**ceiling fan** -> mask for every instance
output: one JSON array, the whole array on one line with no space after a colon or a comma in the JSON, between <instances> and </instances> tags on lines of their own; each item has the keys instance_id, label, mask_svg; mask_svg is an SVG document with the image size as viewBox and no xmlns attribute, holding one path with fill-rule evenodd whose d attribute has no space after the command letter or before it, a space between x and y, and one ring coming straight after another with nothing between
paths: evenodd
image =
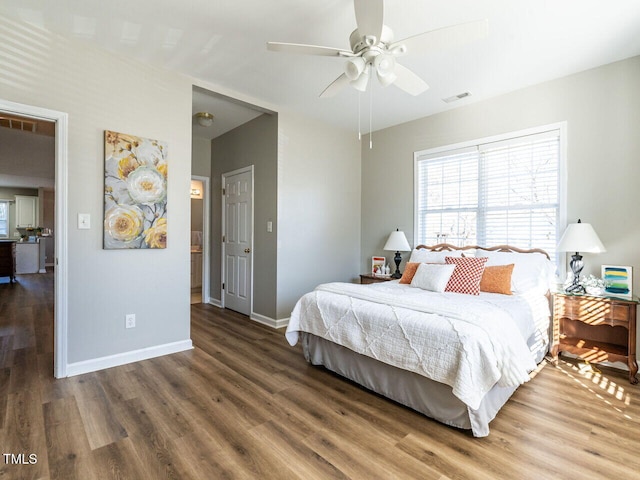
<instances>
[{"instance_id":1,"label":"ceiling fan","mask_svg":"<svg viewBox=\"0 0 640 480\"><path fill-rule=\"evenodd\" d=\"M487 21L483 20L446 27L416 35L400 41L394 42L392 30L383 23L384 19L383 0L354 0L355 14L357 27L351 34L349 39L351 50L320 46L289 43L267 42L267 48L272 51L346 58L345 71L321 93L319 97L332 97L349 85L360 91L365 91L373 71L382 86L394 85L412 95L419 95L429 88L426 82L409 69L396 62L397 57L416 53L421 54L487 37Z\"/></svg>"}]
</instances>

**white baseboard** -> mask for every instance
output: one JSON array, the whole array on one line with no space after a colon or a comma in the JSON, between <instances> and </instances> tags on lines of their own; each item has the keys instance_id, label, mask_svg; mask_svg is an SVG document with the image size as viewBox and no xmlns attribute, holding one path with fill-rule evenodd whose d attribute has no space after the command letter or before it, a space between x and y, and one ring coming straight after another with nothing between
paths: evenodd
<instances>
[{"instance_id":1,"label":"white baseboard","mask_svg":"<svg viewBox=\"0 0 640 480\"><path fill-rule=\"evenodd\" d=\"M193 349L192 340L187 340L160 345L141 349L89 360L67 364L66 372L69 377L135 362L192 349Z\"/></svg>"},{"instance_id":2,"label":"white baseboard","mask_svg":"<svg viewBox=\"0 0 640 480\"><path fill-rule=\"evenodd\" d=\"M281 319L277 320L263 315L252 312L250 316L250 319L257 322L268 326L275 329L283 328L287 326L290 318Z\"/></svg>"},{"instance_id":3,"label":"white baseboard","mask_svg":"<svg viewBox=\"0 0 640 480\"><path fill-rule=\"evenodd\" d=\"M219 308L223 308L221 301L222 300L215 299L210 297L207 299L207 303L211 305L215 306Z\"/></svg>"}]
</instances>

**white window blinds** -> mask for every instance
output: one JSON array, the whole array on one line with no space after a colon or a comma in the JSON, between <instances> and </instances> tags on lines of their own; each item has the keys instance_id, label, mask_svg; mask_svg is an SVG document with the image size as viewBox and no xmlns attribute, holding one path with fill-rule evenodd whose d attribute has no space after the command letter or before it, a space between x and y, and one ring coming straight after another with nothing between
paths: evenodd
<instances>
[{"instance_id":1,"label":"white window blinds","mask_svg":"<svg viewBox=\"0 0 640 480\"><path fill-rule=\"evenodd\" d=\"M506 244L523 248L542 248L555 258L559 209L560 130L546 132L476 145L469 148L418 154L416 158L416 239L417 243L432 244L446 242L461 246L475 244L486 246Z\"/></svg>"}]
</instances>

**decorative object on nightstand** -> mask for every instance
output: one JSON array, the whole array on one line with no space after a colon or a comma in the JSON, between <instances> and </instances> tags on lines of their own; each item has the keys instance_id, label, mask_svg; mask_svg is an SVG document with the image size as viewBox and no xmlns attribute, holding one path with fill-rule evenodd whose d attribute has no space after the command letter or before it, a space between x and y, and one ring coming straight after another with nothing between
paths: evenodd
<instances>
[{"instance_id":1,"label":"decorative object on nightstand","mask_svg":"<svg viewBox=\"0 0 640 480\"><path fill-rule=\"evenodd\" d=\"M568 225L558 245L558 251L565 252L575 252L569 264L573 274L572 282L569 286L565 287L565 291L572 293L585 293L584 287L580 283L580 274L584 266L580 252L595 253L600 253L607 252L592 226L587 223L582 223L579 218L578 223Z\"/></svg>"},{"instance_id":2,"label":"decorative object on nightstand","mask_svg":"<svg viewBox=\"0 0 640 480\"><path fill-rule=\"evenodd\" d=\"M600 297L556 292L553 296L553 338L552 355L557 359L558 354L564 350L589 363L606 362L625 362L629 369L629 380L633 385L638 383L636 376L638 369L636 358L636 312L639 298L623 299L610 296Z\"/></svg>"},{"instance_id":3,"label":"decorative object on nightstand","mask_svg":"<svg viewBox=\"0 0 640 480\"><path fill-rule=\"evenodd\" d=\"M384 275L386 271L385 269L386 265L386 259L385 257L373 256L372 259L372 266L371 273L375 275Z\"/></svg>"},{"instance_id":4,"label":"decorative object on nightstand","mask_svg":"<svg viewBox=\"0 0 640 480\"><path fill-rule=\"evenodd\" d=\"M394 261L396 265L396 271L390 276L395 279L401 278L402 275L399 269L399 266L402 259L400 252L403 251L410 251L411 249L409 244L403 231L399 231L399 229L395 230L397 231L391 233L384 247L384 250L391 251L395 251Z\"/></svg>"},{"instance_id":5,"label":"decorative object on nightstand","mask_svg":"<svg viewBox=\"0 0 640 480\"><path fill-rule=\"evenodd\" d=\"M622 266L602 265L602 277L604 285L604 294L626 298L632 298L632 267L628 266Z\"/></svg>"}]
</instances>

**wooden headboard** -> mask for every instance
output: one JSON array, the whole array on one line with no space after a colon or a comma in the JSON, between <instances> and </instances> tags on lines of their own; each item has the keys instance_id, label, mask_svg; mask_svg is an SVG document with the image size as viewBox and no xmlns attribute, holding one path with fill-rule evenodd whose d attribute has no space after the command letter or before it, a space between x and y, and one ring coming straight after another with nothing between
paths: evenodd
<instances>
[{"instance_id":1,"label":"wooden headboard","mask_svg":"<svg viewBox=\"0 0 640 480\"><path fill-rule=\"evenodd\" d=\"M431 251L442 252L440 251L469 250L474 250L476 249L488 251L510 252L525 253L540 253L546 256L547 259L550 259L548 253L541 249L522 249L507 245L503 245L491 247L483 247L470 245L461 247L445 243L441 243L433 246L422 245L422 244L415 247L417 249L427 249Z\"/></svg>"}]
</instances>

